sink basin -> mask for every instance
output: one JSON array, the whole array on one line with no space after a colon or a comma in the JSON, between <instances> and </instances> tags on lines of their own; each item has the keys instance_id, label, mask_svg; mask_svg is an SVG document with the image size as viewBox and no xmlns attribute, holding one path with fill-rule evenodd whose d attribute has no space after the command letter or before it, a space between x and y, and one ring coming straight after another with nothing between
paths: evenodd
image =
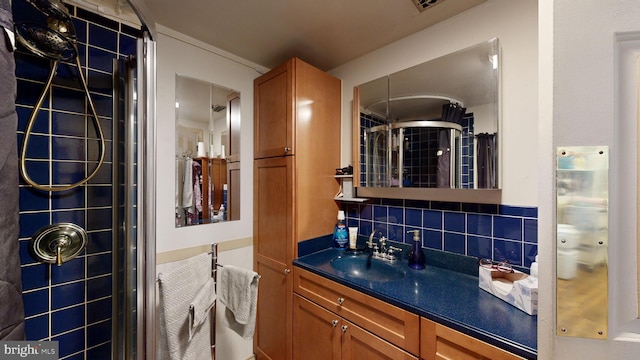
<instances>
[{"instance_id":1,"label":"sink basin","mask_svg":"<svg viewBox=\"0 0 640 360\"><path fill-rule=\"evenodd\" d=\"M406 274L402 270L388 263L383 262L382 260L371 258L365 255L366 256L339 256L331 260L331 267L337 271L348 277L362 279L375 282L383 282L394 281L402 278Z\"/></svg>"}]
</instances>

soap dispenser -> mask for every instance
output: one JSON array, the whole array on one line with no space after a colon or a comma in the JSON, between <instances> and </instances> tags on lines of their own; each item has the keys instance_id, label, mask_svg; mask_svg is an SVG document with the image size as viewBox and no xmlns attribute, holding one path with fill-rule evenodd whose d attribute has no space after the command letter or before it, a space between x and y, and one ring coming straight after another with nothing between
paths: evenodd
<instances>
[{"instance_id":1,"label":"soap dispenser","mask_svg":"<svg viewBox=\"0 0 640 360\"><path fill-rule=\"evenodd\" d=\"M408 256L408 265L410 268L420 270L425 268L425 258L424 254L422 250L422 245L420 237L420 230L412 230L412 231L408 231L408 233L413 231L414 235L413 240L412 247L410 252Z\"/></svg>"}]
</instances>

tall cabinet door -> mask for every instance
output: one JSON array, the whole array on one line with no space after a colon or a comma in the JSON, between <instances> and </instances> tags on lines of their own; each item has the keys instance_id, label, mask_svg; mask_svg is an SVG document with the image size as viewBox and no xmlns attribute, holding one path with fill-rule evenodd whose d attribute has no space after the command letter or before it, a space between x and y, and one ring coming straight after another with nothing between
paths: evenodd
<instances>
[{"instance_id":1,"label":"tall cabinet door","mask_svg":"<svg viewBox=\"0 0 640 360\"><path fill-rule=\"evenodd\" d=\"M254 337L254 348L258 359L291 360L292 302L293 280L291 259L293 258L293 222L292 217L294 212L293 193L293 157L279 157L254 160L254 269L261 275L260 288L258 294L257 325Z\"/></svg>"},{"instance_id":2,"label":"tall cabinet door","mask_svg":"<svg viewBox=\"0 0 640 360\"><path fill-rule=\"evenodd\" d=\"M290 60L255 80L254 85L254 158L262 158L295 154L294 143L294 121L293 117L295 104L293 97L294 61Z\"/></svg>"}]
</instances>

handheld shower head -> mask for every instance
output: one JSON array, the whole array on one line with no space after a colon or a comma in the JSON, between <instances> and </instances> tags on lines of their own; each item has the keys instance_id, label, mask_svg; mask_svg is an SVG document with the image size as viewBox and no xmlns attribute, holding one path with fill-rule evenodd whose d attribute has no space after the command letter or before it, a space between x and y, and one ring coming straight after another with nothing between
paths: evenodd
<instances>
[{"instance_id":1,"label":"handheld shower head","mask_svg":"<svg viewBox=\"0 0 640 360\"><path fill-rule=\"evenodd\" d=\"M16 24L16 32L18 41L30 51L39 56L52 60L65 61L69 61L73 59L77 56L77 51L72 41L66 36L54 30L49 27L34 23L25 23Z\"/></svg>"}]
</instances>

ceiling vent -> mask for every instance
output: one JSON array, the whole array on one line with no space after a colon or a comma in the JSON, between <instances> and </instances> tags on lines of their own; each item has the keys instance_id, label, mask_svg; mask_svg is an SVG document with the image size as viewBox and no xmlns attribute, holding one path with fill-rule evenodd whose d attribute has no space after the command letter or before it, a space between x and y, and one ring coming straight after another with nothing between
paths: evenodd
<instances>
[{"instance_id":1,"label":"ceiling vent","mask_svg":"<svg viewBox=\"0 0 640 360\"><path fill-rule=\"evenodd\" d=\"M412 0L415 5L418 9L421 12L429 9L436 5L441 3L445 1L446 0Z\"/></svg>"},{"instance_id":2,"label":"ceiling vent","mask_svg":"<svg viewBox=\"0 0 640 360\"><path fill-rule=\"evenodd\" d=\"M219 112L227 108L225 107L227 106L221 105L215 104L217 105L212 105L212 110L215 112Z\"/></svg>"}]
</instances>

